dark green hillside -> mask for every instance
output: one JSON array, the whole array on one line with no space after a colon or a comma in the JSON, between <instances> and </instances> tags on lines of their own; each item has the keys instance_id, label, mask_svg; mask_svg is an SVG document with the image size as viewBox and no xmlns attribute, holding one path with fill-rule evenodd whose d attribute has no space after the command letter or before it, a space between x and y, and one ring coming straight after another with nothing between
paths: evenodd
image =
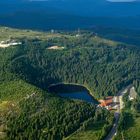
<instances>
[{"instance_id":1,"label":"dark green hillside","mask_svg":"<svg viewBox=\"0 0 140 140\"><path fill-rule=\"evenodd\" d=\"M106 110L99 108L97 108L93 105L78 101L61 98L48 92L48 88L51 84L60 83L74 83L83 85L88 88L95 98L102 98L108 95L114 95L125 86L131 83L136 79L140 78L140 52L139 48L136 48L101 38L90 32L83 31L78 35L74 32L67 33L63 32L57 34L53 33L41 33L29 31L16 30L12 30L8 28L5 28L3 35L0 36L1 41L9 39L7 36L8 32L12 35L13 33L13 38L22 42L22 45L5 48L0 48L0 125L0 138L2 137L11 140L27 139L36 140L42 140L46 139L51 140L58 140L63 138L70 139L84 136L86 138L94 137L96 139L102 139L110 129L113 119L113 115ZM139 109L139 103L134 106Z\"/></svg>"},{"instance_id":2,"label":"dark green hillside","mask_svg":"<svg viewBox=\"0 0 140 140\"><path fill-rule=\"evenodd\" d=\"M88 119L92 120L95 123L104 122L104 124L101 128L102 130L104 126L110 127L112 118L108 111L99 109L95 109L95 106L78 101L66 100L53 96L33 86L22 81L12 81L10 82L6 82L0 85L0 93L1 97L0 104L0 109L1 113L0 118L0 131L2 132L0 136L10 140L21 139L41 140L46 139L51 140L53 139L58 140L69 135L77 130L83 126L83 130L89 120ZM101 136L105 135L103 132ZM102 121L105 120L107 121Z\"/></svg>"},{"instance_id":3,"label":"dark green hillside","mask_svg":"<svg viewBox=\"0 0 140 140\"><path fill-rule=\"evenodd\" d=\"M31 94L39 91L39 92L41 91L37 88L26 83L22 81L18 81L14 80L16 81L5 82L1 83L0 86L0 99L3 100L9 100L15 102L13 101L17 101L17 99L21 100L28 95L30 95Z\"/></svg>"},{"instance_id":4,"label":"dark green hillside","mask_svg":"<svg viewBox=\"0 0 140 140\"><path fill-rule=\"evenodd\" d=\"M99 38L86 32L83 36L79 37L74 36L70 37L54 38L44 42L33 42L28 40L23 46L17 48L18 55L14 55L11 61L10 68L11 72L19 75L23 79L33 84L45 89L51 84L62 82L71 83L75 83L82 84L89 88L95 97L99 97L116 94L121 88L133 82L132 81L140 76L139 70L140 68L140 53L139 49L135 48L128 47L122 44L120 44ZM53 45L63 46L66 48L62 50L51 50L46 48Z\"/></svg>"}]
</instances>

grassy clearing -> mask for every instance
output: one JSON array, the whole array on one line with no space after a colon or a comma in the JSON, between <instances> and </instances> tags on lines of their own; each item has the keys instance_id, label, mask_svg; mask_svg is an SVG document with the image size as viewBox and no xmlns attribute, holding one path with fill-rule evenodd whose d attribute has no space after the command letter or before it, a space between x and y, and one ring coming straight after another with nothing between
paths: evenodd
<instances>
[{"instance_id":1,"label":"grassy clearing","mask_svg":"<svg viewBox=\"0 0 140 140\"><path fill-rule=\"evenodd\" d=\"M6 108L7 108L8 101L1 101L0 104L0 111Z\"/></svg>"},{"instance_id":2,"label":"grassy clearing","mask_svg":"<svg viewBox=\"0 0 140 140\"><path fill-rule=\"evenodd\" d=\"M5 132L1 132L0 130L0 140L6 140L6 133Z\"/></svg>"},{"instance_id":3,"label":"grassy clearing","mask_svg":"<svg viewBox=\"0 0 140 140\"><path fill-rule=\"evenodd\" d=\"M35 39L35 38L37 39L46 40L50 38L61 37L59 38L63 37L67 37L72 40L76 40L74 39L78 40L79 38L74 35L64 34L58 33L44 32L40 31L26 30L24 28L24 30L12 28L6 27L0 27L0 41L6 41L6 40L11 38L16 39L28 38L29 39ZM115 46L120 43L118 43L118 42L102 38L98 36L94 36L92 39L92 41L96 44L102 44L100 43L106 44L111 46Z\"/></svg>"},{"instance_id":4,"label":"grassy clearing","mask_svg":"<svg viewBox=\"0 0 140 140\"><path fill-rule=\"evenodd\" d=\"M67 138L63 139L66 140L99 140L100 139L102 134L102 130L104 126L104 122L98 122L100 123L92 124L86 128L87 129L83 131L82 129L82 131L78 131L73 134Z\"/></svg>"},{"instance_id":5,"label":"grassy clearing","mask_svg":"<svg viewBox=\"0 0 140 140\"><path fill-rule=\"evenodd\" d=\"M28 84L27 84L21 80L19 81L15 81L7 82L0 84L0 101L17 101L22 100L22 99L27 97L32 94L38 92L40 92L40 90L39 90L35 87ZM2 105L6 104L4 103L6 102L2 102Z\"/></svg>"},{"instance_id":6,"label":"grassy clearing","mask_svg":"<svg viewBox=\"0 0 140 140\"><path fill-rule=\"evenodd\" d=\"M96 36L93 38L92 37L92 41L96 44L98 45L99 44L106 44L110 46L114 46L113 47L118 45L120 43L118 42L106 39Z\"/></svg>"},{"instance_id":7,"label":"grassy clearing","mask_svg":"<svg viewBox=\"0 0 140 140\"><path fill-rule=\"evenodd\" d=\"M10 107L12 103L11 103L7 101L0 101L0 140L5 140L6 136L6 132L5 131L6 127L4 123L5 121L5 117L7 113L7 111L8 113L10 109L8 108Z\"/></svg>"},{"instance_id":8,"label":"grassy clearing","mask_svg":"<svg viewBox=\"0 0 140 140\"><path fill-rule=\"evenodd\" d=\"M134 121L129 120L129 124L130 124L132 125L128 127L124 130L120 132L118 132L117 136L113 139L116 140L124 140L122 139L129 140L139 140L140 138L140 113L139 116L133 118Z\"/></svg>"},{"instance_id":9,"label":"grassy clearing","mask_svg":"<svg viewBox=\"0 0 140 140\"><path fill-rule=\"evenodd\" d=\"M59 34L59 33L43 32L28 30L24 30L11 28L5 27L0 27L0 41L6 41L6 40L11 38L15 39L19 39L24 38L33 39L35 38L45 40L49 38L59 37L66 36L66 35Z\"/></svg>"},{"instance_id":10,"label":"grassy clearing","mask_svg":"<svg viewBox=\"0 0 140 140\"><path fill-rule=\"evenodd\" d=\"M135 118L133 125L124 131L124 138L128 140L139 140L140 138L140 114L139 116Z\"/></svg>"}]
</instances>

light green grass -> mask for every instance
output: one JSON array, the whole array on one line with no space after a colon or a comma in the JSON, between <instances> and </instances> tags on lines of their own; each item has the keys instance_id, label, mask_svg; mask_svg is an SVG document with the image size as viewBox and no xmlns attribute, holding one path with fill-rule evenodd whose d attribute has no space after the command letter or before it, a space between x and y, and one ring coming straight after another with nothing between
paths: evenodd
<instances>
[{"instance_id":1,"label":"light green grass","mask_svg":"<svg viewBox=\"0 0 140 140\"><path fill-rule=\"evenodd\" d=\"M100 140L102 133L102 129L104 125L104 124L102 121L101 123L91 124L91 126L90 126L84 131L75 132L75 133L71 135L67 138L63 139L66 140Z\"/></svg>"},{"instance_id":2,"label":"light green grass","mask_svg":"<svg viewBox=\"0 0 140 140\"><path fill-rule=\"evenodd\" d=\"M1 84L0 85L0 100L2 104L2 101L16 101L16 102L23 99L24 98L28 95L30 95L34 93L41 93L42 91L37 88L36 87L26 83L24 81L21 80L17 81L5 82Z\"/></svg>"},{"instance_id":3,"label":"light green grass","mask_svg":"<svg viewBox=\"0 0 140 140\"><path fill-rule=\"evenodd\" d=\"M58 37L66 36L67 35L63 35L58 33L53 33L53 34L50 32L42 32L30 30L24 30L11 28L5 27L0 27L0 41L7 41L5 40L13 38L15 39L19 39L24 38L33 39L35 38L45 40L49 38Z\"/></svg>"},{"instance_id":4,"label":"light green grass","mask_svg":"<svg viewBox=\"0 0 140 140\"><path fill-rule=\"evenodd\" d=\"M61 37L59 38L63 37L67 37L71 39L71 40L73 39L74 40L79 38L75 37L75 35L71 35L58 33L51 33L50 31L46 32L39 31L27 30L18 29L6 27L1 27L0 25L0 41L5 41L12 38L15 39L20 39L24 38L33 39L38 38L36 39L46 40L50 38ZM92 38L92 40L95 44L99 44L103 43L108 45L111 46L116 46L116 45L120 43L118 42L102 38L98 36L96 36Z\"/></svg>"},{"instance_id":5,"label":"light green grass","mask_svg":"<svg viewBox=\"0 0 140 140\"><path fill-rule=\"evenodd\" d=\"M118 42L107 39L102 38L98 36L94 36L96 37L92 38L92 41L96 44L105 44L110 46L114 46L113 47L118 45L120 43Z\"/></svg>"},{"instance_id":6,"label":"light green grass","mask_svg":"<svg viewBox=\"0 0 140 140\"><path fill-rule=\"evenodd\" d=\"M128 129L124 131L124 138L127 140L140 140L140 116L136 118L135 119L133 126L129 127Z\"/></svg>"},{"instance_id":7,"label":"light green grass","mask_svg":"<svg viewBox=\"0 0 140 140\"><path fill-rule=\"evenodd\" d=\"M140 116L136 118L134 118L134 122L131 127L127 128L121 132L118 132L117 136L112 140L124 140L122 139L129 140L140 140Z\"/></svg>"}]
</instances>

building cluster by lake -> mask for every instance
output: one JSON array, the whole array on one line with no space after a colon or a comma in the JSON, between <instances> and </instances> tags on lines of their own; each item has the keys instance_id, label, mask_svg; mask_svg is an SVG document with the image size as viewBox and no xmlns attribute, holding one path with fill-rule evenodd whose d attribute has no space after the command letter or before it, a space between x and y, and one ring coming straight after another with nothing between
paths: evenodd
<instances>
[{"instance_id":1,"label":"building cluster by lake","mask_svg":"<svg viewBox=\"0 0 140 140\"><path fill-rule=\"evenodd\" d=\"M137 95L137 91L136 93L134 86L131 86L129 87L124 90L119 94L115 96L110 96L106 97L103 99L99 100L99 105L97 106L102 107L103 107L109 110L117 110L118 108L123 109L124 107L123 98L124 94L128 93L128 95L127 95L129 100L131 101L135 99L136 99Z\"/></svg>"}]
</instances>

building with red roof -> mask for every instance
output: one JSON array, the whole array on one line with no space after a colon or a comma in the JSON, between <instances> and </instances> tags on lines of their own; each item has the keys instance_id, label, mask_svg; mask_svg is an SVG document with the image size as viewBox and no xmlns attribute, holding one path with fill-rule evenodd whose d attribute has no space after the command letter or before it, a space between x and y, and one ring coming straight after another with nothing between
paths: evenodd
<instances>
[{"instance_id":1,"label":"building with red roof","mask_svg":"<svg viewBox=\"0 0 140 140\"><path fill-rule=\"evenodd\" d=\"M110 110L111 108L112 103L113 105L113 96L109 96L107 97L103 100L99 100L100 103L99 106L104 107Z\"/></svg>"}]
</instances>

